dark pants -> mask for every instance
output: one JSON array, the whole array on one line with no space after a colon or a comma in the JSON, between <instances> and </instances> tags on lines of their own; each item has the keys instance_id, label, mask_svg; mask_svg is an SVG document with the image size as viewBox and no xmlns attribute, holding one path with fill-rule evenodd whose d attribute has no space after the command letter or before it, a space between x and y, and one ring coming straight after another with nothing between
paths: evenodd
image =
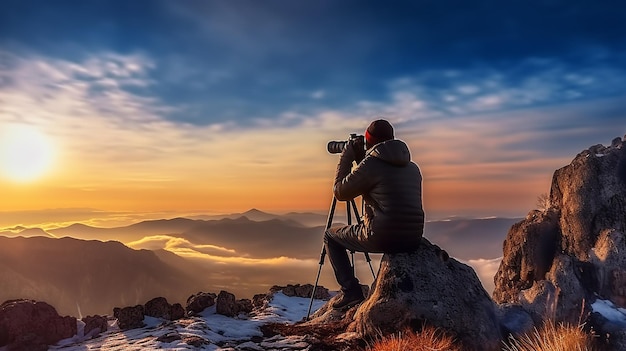
<instances>
[{"instance_id":1,"label":"dark pants","mask_svg":"<svg viewBox=\"0 0 626 351\"><path fill-rule=\"evenodd\" d=\"M358 281L351 266L347 250L358 252L381 252L381 250L367 235L363 227L364 223L359 224L339 227L334 227L327 230L324 237L324 241L327 254L333 268L337 282L338 282L343 292L353 291L361 288Z\"/></svg>"}]
</instances>

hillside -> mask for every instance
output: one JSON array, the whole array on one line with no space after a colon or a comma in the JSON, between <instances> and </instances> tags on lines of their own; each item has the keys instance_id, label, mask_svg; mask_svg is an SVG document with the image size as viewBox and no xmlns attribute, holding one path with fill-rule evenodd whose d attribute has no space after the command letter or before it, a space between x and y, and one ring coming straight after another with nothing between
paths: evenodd
<instances>
[{"instance_id":1,"label":"hillside","mask_svg":"<svg viewBox=\"0 0 626 351\"><path fill-rule=\"evenodd\" d=\"M165 296L171 301L184 303L190 294L205 289L204 274L201 268L190 263L174 265L172 261L160 258L155 252L144 250L133 250L118 242L87 241L70 238L54 239L42 237L25 238L21 237L11 238L0 237L0 300L19 298L44 299L53 303L60 313L72 315L105 314L111 314L113 307L142 303L155 296Z\"/></svg>"}]
</instances>

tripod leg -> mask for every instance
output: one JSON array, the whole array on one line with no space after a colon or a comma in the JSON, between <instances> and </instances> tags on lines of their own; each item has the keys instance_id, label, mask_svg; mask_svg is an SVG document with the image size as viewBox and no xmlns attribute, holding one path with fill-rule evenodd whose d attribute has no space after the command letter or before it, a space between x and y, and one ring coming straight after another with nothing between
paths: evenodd
<instances>
[{"instance_id":1,"label":"tripod leg","mask_svg":"<svg viewBox=\"0 0 626 351\"><path fill-rule=\"evenodd\" d=\"M369 252L364 252L365 257L367 262L368 262L372 275L374 280L376 280L376 275L373 268L371 261L371 259L368 253Z\"/></svg>"},{"instance_id":2,"label":"tripod leg","mask_svg":"<svg viewBox=\"0 0 626 351\"><path fill-rule=\"evenodd\" d=\"M355 252L354 251L350 251L351 256L351 260L353 275L357 276L356 275L355 261L354 254Z\"/></svg>"},{"instance_id":3,"label":"tripod leg","mask_svg":"<svg viewBox=\"0 0 626 351\"><path fill-rule=\"evenodd\" d=\"M306 319L308 322L313 302L319 281L323 264L324 264L326 253L326 248L324 244L321 251L319 263L319 267L316 279L315 284L312 291L310 301L308 308ZM327 222L324 233L325 236L327 231L331 227L336 206L337 201L334 195L329 212Z\"/></svg>"},{"instance_id":4,"label":"tripod leg","mask_svg":"<svg viewBox=\"0 0 626 351\"><path fill-rule=\"evenodd\" d=\"M314 287L312 291L310 300L308 308L307 315L305 320L308 322L311 311L314 298L317 288L318 284L325 258L326 254L326 249L324 245L323 247L320 256L319 267Z\"/></svg>"},{"instance_id":5,"label":"tripod leg","mask_svg":"<svg viewBox=\"0 0 626 351\"><path fill-rule=\"evenodd\" d=\"M358 223L360 223L361 219L358 215L358 209L356 203L354 199L352 199L349 206L351 205L353 209ZM367 262L368 262L374 280L376 279L376 275L372 266L371 259L368 253L369 252L364 252L365 257ZM354 256L353 258L353 267L354 265Z\"/></svg>"}]
</instances>

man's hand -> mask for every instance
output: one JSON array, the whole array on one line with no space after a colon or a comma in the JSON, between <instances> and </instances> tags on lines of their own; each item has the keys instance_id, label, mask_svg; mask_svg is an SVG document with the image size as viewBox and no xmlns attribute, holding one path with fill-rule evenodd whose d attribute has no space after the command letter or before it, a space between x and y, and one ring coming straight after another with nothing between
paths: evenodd
<instances>
[{"instance_id":1,"label":"man's hand","mask_svg":"<svg viewBox=\"0 0 626 351\"><path fill-rule=\"evenodd\" d=\"M350 162L355 161L355 152L354 147L352 142L348 142L344 148L340 156L341 160L346 160Z\"/></svg>"},{"instance_id":2,"label":"man's hand","mask_svg":"<svg viewBox=\"0 0 626 351\"><path fill-rule=\"evenodd\" d=\"M353 149L353 152L355 156L355 160L357 164L361 162L365 157L366 152L364 142L362 138L358 138L360 139L351 140L351 142L350 143Z\"/></svg>"}]
</instances>

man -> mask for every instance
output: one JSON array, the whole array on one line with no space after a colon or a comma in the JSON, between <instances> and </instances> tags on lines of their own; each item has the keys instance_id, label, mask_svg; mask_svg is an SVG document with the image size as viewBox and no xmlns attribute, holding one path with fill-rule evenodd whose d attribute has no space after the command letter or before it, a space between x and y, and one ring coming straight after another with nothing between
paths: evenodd
<instances>
[{"instance_id":1,"label":"man","mask_svg":"<svg viewBox=\"0 0 626 351\"><path fill-rule=\"evenodd\" d=\"M363 221L354 225L330 228L325 234L324 240L327 253L343 295L332 307L343 311L362 302L364 298L359 282L353 272L346 250L379 253L410 252L418 248L423 233L424 221L421 193L422 176L419 167L412 162L408 147L403 141L395 139L392 125L388 121L380 119L372 122L365 132L365 156L358 156L364 152L363 144L359 146L352 142L347 144L340 157L334 184L334 195L337 200L346 201L362 195L364 203ZM353 160L359 164L352 170Z\"/></svg>"}]
</instances>

